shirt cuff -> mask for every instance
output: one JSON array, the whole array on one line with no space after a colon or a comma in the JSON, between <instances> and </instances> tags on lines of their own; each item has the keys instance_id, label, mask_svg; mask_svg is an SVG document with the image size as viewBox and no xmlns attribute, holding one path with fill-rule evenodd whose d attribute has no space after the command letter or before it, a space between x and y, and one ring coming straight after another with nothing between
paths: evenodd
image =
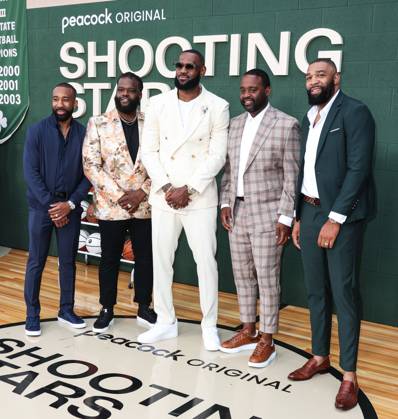
<instances>
[{"instance_id":1,"label":"shirt cuff","mask_svg":"<svg viewBox=\"0 0 398 419\"><path fill-rule=\"evenodd\" d=\"M283 224L289 227L291 227L292 226L293 218L284 215L280 215L278 221L278 222Z\"/></svg>"},{"instance_id":2,"label":"shirt cuff","mask_svg":"<svg viewBox=\"0 0 398 419\"><path fill-rule=\"evenodd\" d=\"M225 207L230 207L230 205L225 203L223 204L221 204L220 209L227 208Z\"/></svg>"},{"instance_id":3,"label":"shirt cuff","mask_svg":"<svg viewBox=\"0 0 398 419\"><path fill-rule=\"evenodd\" d=\"M333 219L335 221L340 224L342 224L346 221L347 217L347 216L331 211L329 214L329 218Z\"/></svg>"}]
</instances>

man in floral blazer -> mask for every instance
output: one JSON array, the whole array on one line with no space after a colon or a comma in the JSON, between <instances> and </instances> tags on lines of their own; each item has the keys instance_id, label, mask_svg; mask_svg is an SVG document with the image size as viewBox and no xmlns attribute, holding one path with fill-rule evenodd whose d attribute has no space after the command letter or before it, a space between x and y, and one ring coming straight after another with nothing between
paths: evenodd
<instances>
[{"instance_id":1,"label":"man in floral blazer","mask_svg":"<svg viewBox=\"0 0 398 419\"><path fill-rule=\"evenodd\" d=\"M143 84L141 79L133 73L129 72L121 75L118 80L115 98L116 109L90 119L83 147L83 164L85 174L94 187L93 201L96 215L98 219L101 237L101 260L99 270L100 298L102 309L98 318L93 325L93 331L104 332L113 321L113 307L117 301L117 283L120 260L127 231L130 235L135 257L135 294L134 301L139 304L137 320L142 326L151 327L156 320L156 314L149 307L151 303L153 280L151 231L151 212L148 198L151 182L140 158L140 141L144 115L137 111L142 95Z\"/></svg>"}]
</instances>

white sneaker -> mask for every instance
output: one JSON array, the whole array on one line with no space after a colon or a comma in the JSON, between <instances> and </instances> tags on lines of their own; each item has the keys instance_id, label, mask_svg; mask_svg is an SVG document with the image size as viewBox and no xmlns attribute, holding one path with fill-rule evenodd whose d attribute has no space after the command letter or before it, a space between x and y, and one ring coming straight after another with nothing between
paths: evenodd
<instances>
[{"instance_id":1,"label":"white sneaker","mask_svg":"<svg viewBox=\"0 0 398 419\"><path fill-rule=\"evenodd\" d=\"M155 324L151 323L148 321L142 318L137 316L136 319L138 325L147 329L151 329L153 328Z\"/></svg>"},{"instance_id":2,"label":"white sneaker","mask_svg":"<svg viewBox=\"0 0 398 419\"><path fill-rule=\"evenodd\" d=\"M159 341L173 338L177 337L178 333L178 325L177 320L172 324L161 324L157 323L149 330L137 336L137 338L140 343L153 343Z\"/></svg>"},{"instance_id":3,"label":"white sneaker","mask_svg":"<svg viewBox=\"0 0 398 419\"><path fill-rule=\"evenodd\" d=\"M206 350L211 351L217 351L219 350L221 345L217 329L216 327L208 327L206 328L202 328L202 337L204 346Z\"/></svg>"}]
</instances>

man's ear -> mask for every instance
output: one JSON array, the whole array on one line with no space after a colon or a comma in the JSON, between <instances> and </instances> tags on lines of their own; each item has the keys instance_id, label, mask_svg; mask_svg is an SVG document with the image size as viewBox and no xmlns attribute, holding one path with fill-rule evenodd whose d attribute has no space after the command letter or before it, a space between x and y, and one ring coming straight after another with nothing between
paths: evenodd
<instances>
[{"instance_id":1,"label":"man's ear","mask_svg":"<svg viewBox=\"0 0 398 419\"><path fill-rule=\"evenodd\" d=\"M340 86L341 78L341 74L337 72L334 75L334 81L335 85L336 85Z\"/></svg>"}]
</instances>

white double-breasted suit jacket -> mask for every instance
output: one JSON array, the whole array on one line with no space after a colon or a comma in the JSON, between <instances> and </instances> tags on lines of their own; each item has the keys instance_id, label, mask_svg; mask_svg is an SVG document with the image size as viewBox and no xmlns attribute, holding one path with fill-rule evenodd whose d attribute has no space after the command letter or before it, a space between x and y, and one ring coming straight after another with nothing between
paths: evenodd
<instances>
[{"instance_id":1,"label":"white double-breasted suit jacket","mask_svg":"<svg viewBox=\"0 0 398 419\"><path fill-rule=\"evenodd\" d=\"M227 141L229 118L229 104L223 99L209 92L203 86L200 94L195 100L187 126L183 126L180 114L177 89L152 97L147 110L143 133L142 148L142 160L152 180L152 184L149 201L152 206L165 210L175 211L167 205L162 188L165 184L170 183L175 187L187 185L198 192L193 195L190 203L184 210L189 210L214 207L218 204L217 187L215 177L225 164L227 149Z\"/></svg>"}]
</instances>

